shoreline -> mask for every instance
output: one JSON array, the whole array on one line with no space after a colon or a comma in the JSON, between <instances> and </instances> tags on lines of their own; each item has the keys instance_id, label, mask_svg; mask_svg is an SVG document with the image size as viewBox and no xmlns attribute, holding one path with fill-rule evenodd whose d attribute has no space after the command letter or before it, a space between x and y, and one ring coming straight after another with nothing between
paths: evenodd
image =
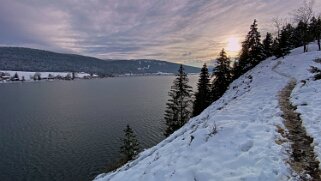
<instances>
[{"instance_id":1,"label":"shoreline","mask_svg":"<svg viewBox=\"0 0 321 181\"><path fill-rule=\"evenodd\" d=\"M137 74L127 73L121 74L106 76L100 76L96 74L92 74L81 72L32 72L24 71L4 70L0 70L0 84L15 83L21 83L42 82L64 81L85 80L97 79L112 78L133 77L137 77L158 76L173 76L176 74L174 73L162 73L164 72L152 73ZM34 79L35 74L44 75L39 79ZM187 73L190 75L198 75L198 73ZM16 73L18 76L17 80L13 80L15 79L14 77ZM1 77L1 73L5 74L6 76L5 77ZM71 77L72 75L76 75L76 77Z\"/></svg>"}]
</instances>

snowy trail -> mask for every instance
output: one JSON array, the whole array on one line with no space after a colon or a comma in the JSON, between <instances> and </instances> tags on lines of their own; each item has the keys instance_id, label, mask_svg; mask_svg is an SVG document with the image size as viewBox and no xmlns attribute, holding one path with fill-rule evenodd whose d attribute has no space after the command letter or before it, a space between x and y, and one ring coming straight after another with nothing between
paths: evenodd
<instances>
[{"instance_id":1,"label":"snowy trail","mask_svg":"<svg viewBox=\"0 0 321 181\"><path fill-rule=\"evenodd\" d=\"M305 53L300 48L292 51L292 53L283 59L274 60L270 58L261 63L232 83L224 95L201 113L200 115L190 119L187 124L157 145L141 152L136 160L130 162L113 172L101 174L96 177L95 181L123 181L127 180L136 181L146 180L151 181L224 181L288 181L301 180L294 175L289 162L292 158L288 151L292 149L291 141L287 136L289 130L285 125L279 97L280 91L287 87L287 95L283 97L289 101L284 104L297 106L298 110L290 110L294 115L300 113L304 121L301 126L307 129L305 134L315 138L313 145L307 149L314 150L318 154L317 158L320 162L321 154L321 139L320 135L321 127L319 109L321 102L321 82L311 82L307 81L311 76L308 71L311 65L318 66L313 60L321 57L321 52L316 51ZM292 86L288 90L289 81L298 84L292 92ZM316 156L312 154L308 166L317 169L317 165L312 166L312 160ZM213 130L217 125L217 132L213 134ZM300 83L307 82L305 86ZM321 180L315 175L316 180ZM306 146L310 144L302 142Z\"/></svg>"},{"instance_id":2,"label":"snowy trail","mask_svg":"<svg viewBox=\"0 0 321 181\"><path fill-rule=\"evenodd\" d=\"M291 99L290 101L292 92L296 85L296 79L290 75L279 71L276 68L282 63L279 60L276 65L271 69L276 73L282 76L289 78L289 82L281 91L279 95L279 103L282 113L283 111L284 125L288 132L285 136L291 143L291 147L292 151L290 154L290 158L289 163L292 169L298 174L297 179L310 181L317 181L321 180L321 172L319 169L319 162L316 158L316 154L314 153L313 138L308 135L306 130L302 123L302 119L300 118L300 114L295 111L297 108L292 104Z\"/></svg>"},{"instance_id":3,"label":"snowy trail","mask_svg":"<svg viewBox=\"0 0 321 181\"><path fill-rule=\"evenodd\" d=\"M291 141L291 145L292 151L289 163L292 169L297 173L300 180L321 180L321 173L319 169L319 161L315 160L316 156L314 152L314 146L312 145L313 141L312 137L308 136L305 128L302 124L302 121L299 114L295 111L296 107L291 104L290 97L292 92L296 85L296 82L293 78L284 89L280 93L279 101L281 110L284 114L284 124L288 131L288 134L286 134L287 139Z\"/></svg>"},{"instance_id":4,"label":"snowy trail","mask_svg":"<svg viewBox=\"0 0 321 181\"><path fill-rule=\"evenodd\" d=\"M283 72L277 70L277 69L282 63L283 62L279 61L272 67L272 71L279 75L289 79L291 79L296 82L296 79L292 76Z\"/></svg>"}]
</instances>

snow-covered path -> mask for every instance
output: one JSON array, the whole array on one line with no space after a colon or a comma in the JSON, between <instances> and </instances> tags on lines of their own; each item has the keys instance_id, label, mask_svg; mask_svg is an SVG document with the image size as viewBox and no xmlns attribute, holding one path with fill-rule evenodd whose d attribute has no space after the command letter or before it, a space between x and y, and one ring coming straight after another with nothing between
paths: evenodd
<instances>
[{"instance_id":1,"label":"snow-covered path","mask_svg":"<svg viewBox=\"0 0 321 181\"><path fill-rule=\"evenodd\" d=\"M290 74L285 73L277 70L281 63L281 61L277 61L279 62L271 69L276 73L282 76L289 78L289 83L280 91L279 100L279 104L281 109L283 113L284 123L286 130L286 134L283 135L291 145L291 150L289 150L290 160L289 158L288 162L290 166L293 171L293 176L298 175L295 177L299 180L321 180L321 173L319 167L320 162L316 159L316 155L314 151L313 139L311 136L307 135L306 128L303 126L301 117L296 111L296 107L292 105L291 98L291 94L297 83L297 80Z\"/></svg>"},{"instance_id":2,"label":"snow-covered path","mask_svg":"<svg viewBox=\"0 0 321 181\"><path fill-rule=\"evenodd\" d=\"M289 152L290 158L288 161L291 167L294 171L293 175L297 175L298 180L309 180L314 181L321 180L321 173L319 169L319 162L315 159L316 157L314 151L314 147L311 143L313 142L313 138L308 135L305 128L302 124L302 120L299 114L295 111L296 107L292 103L290 100L291 93L296 85L295 79L291 79L287 86L280 92L279 100L281 109L283 113L284 123L287 133L285 136L291 144L291 151Z\"/></svg>"},{"instance_id":3,"label":"snow-covered path","mask_svg":"<svg viewBox=\"0 0 321 181\"><path fill-rule=\"evenodd\" d=\"M223 97L211 105L198 116L192 119L182 128L154 147L146 150L139 155L137 159L131 162L114 172L100 175L95 180L103 181L107 180L156 181L172 180L179 181L205 181L209 180L220 181L226 180L263 181L274 181L288 180L292 177L290 167L286 162L289 158L287 152L290 148L289 144L280 140L284 139L277 129L284 129L282 113L278 104L278 93L288 84L289 78L275 72L281 72L285 75L290 75L298 80L307 79L306 71L316 55L321 57L321 52L298 54L294 51L292 55L280 60L268 59L232 83L230 87ZM214 126L217 126L218 133L213 134Z\"/></svg>"}]
</instances>

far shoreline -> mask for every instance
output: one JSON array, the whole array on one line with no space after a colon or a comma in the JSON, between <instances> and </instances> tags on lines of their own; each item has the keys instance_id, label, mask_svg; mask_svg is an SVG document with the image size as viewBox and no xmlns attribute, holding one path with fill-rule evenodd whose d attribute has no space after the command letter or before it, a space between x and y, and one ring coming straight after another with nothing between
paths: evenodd
<instances>
[{"instance_id":1,"label":"far shoreline","mask_svg":"<svg viewBox=\"0 0 321 181\"><path fill-rule=\"evenodd\" d=\"M149 73L135 74L131 73L117 74L113 74L106 76L100 76L96 74L92 74L81 72L37 72L6 70L0 70L0 84L17 83L21 83L42 82L67 81L87 80L98 79L112 78L133 77L138 77L159 76L173 76L176 74L174 73L165 73L161 72L153 73ZM34 74L44 75L46 75L38 79L34 79ZM198 73L188 73L188 75L198 75ZM15 78L15 74L17 74L19 78ZM3 75L7 75L5 76L1 76L1 72ZM78 75L74 77L71 76L74 75Z\"/></svg>"}]
</instances>

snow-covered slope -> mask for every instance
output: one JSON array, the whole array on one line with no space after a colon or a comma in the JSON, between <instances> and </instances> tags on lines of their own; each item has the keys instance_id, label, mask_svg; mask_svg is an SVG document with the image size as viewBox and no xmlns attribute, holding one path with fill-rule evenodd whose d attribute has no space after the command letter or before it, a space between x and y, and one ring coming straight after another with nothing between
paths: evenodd
<instances>
[{"instance_id":1,"label":"snow-covered slope","mask_svg":"<svg viewBox=\"0 0 321 181\"><path fill-rule=\"evenodd\" d=\"M319 106L321 102L321 81L309 81L304 87L299 81L308 79L312 76L308 71L310 65L321 67L321 65L312 61L316 58L321 58L321 52L314 51L302 54L302 49L297 49L284 59L267 59L250 71L232 83L229 89L222 98L211 105L198 116L191 119L185 126L157 145L142 152L137 159L125 165L114 172L99 175L95 180L100 181L112 180L117 181L163 181L167 180L180 181L205 181L209 180L220 181L244 180L249 181L262 181L291 180L292 176L290 167L287 163L289 144L282 141L282 137L278 131L283 128L282 113L278 104L278 93L288 82L291 77L297 79L298 83L293 96L293 100L298 106L308 131L312 136L317 137L315 147L321 157L321 137L320 110ZM310 50L316 49L315 45L311 45ZM306 104L302 104L304 100Z\"/></svg>"}]
</instances>

